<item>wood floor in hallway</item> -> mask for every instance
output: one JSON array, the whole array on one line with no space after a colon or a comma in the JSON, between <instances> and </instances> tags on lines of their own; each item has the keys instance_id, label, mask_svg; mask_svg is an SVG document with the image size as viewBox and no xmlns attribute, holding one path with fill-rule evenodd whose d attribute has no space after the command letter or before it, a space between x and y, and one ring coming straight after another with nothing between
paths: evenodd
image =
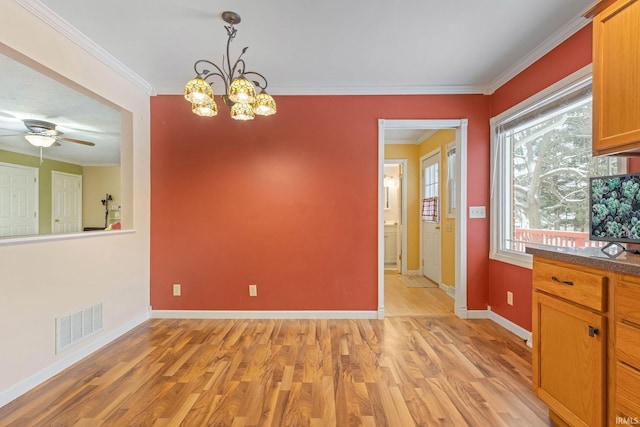
<instances>
[{"instance_id":1,"label":"wood floor in hallway","mask_svg":"<svg viewBox=\"0 0 640 427\"><path fill-rule=\"evenodd\" d=\"M518 338L489 320L462 320L452 315L437 316L396 317L383 320L199 320L151 319L82 361L0 409L0 426L299 426L377 426L408 427L415 426L532 427L549 425L546 407L531 392L531 350Z\"/></svg>"},{"instance_id":2,"label":"wood floor in hallway","mask_svg":"<svg viewBox=\"0 0 640 427\"><path fill-rule=\"evenodd\" d=\"M410 288L404 285L400 280L400 274L385 272L384 278L385 310L385 316L414 316L437 315L449 315L454 313L454 299L447 295L444 290L437 288Z\"/></svg>"}]
</instances>

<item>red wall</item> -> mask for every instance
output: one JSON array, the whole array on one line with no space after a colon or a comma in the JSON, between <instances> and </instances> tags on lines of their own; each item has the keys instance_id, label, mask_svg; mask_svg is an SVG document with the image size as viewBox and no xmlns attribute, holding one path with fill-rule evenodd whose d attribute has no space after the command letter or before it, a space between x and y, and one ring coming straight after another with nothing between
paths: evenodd
<instances>
[{"instance_id":1,"label":"red wall","mask_svg":"<svg viewBox=\"0 0 640 427\"><path fill-rule=\"evenodd\" d=\"M277 310L376 310L377 304L377 119L420 119L469 118L468 205L489 206L489 118L502 112L591 62L591 26L587 26L489 96L472 95L420 96L277 96L278 115L239 124L228 117L226 106L220 105L220 116L208 120L191 114L189 105L179 96L152 97L152 157L151 302L154 309ZM531 327L531 270L487 259L489 247L489 218L468 220L468 309L485 310L489 304L493 311L530 331ZM171 297L171 284L182 283L182 297ZM248 284L258 284L258 298L248 297ZM506 305L506 290L514 292L514 306Z\"/></svg>"},{"instance_id":2,"label":"red wall","mask_svg":"<svg viewBox=\"0 0 640 427\"><path fill-rule=\"evenodd\" d=\"M588 25L500 88L491 96L491 117L495 116L587 65L591 63L592 57L592 38L591 25ZM491 310L503 317L530 331L532 319L531 295L532 291L532 281L531 270L496 261L490 260L489 303ZM506 291L514 292L514 306L507 305Z\"/></svg>"},{"instance_id":3,"label":"red wall","mask_svg":"<svg viewBox=\"0 0 640 427\"><path fill-rule=\"evenodd\" d=\"M235 122L228 117L227 107L219 104L220 116L208 119L193 115L187 102L179 96L156 96L151 99L151 303L154 309L227 310L377 310L377 119L469 118L469 166L468 171L469 205L489 205L489 97L478 95L444 96L277 96L278 114L269 118L259 117L251 122ZM468 223L469 309L485 309L489 299L488 220L474 220ZM182 284L182 297L172 297L172 283ZM258 298L248 297L248 284L258 285Z\"/></svg>"}]
</instances>

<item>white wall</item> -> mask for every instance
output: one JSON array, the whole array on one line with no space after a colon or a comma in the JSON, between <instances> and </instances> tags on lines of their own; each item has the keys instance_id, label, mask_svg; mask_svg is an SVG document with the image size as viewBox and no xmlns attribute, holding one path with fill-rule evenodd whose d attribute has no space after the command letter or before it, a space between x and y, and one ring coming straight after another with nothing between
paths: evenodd
<instances>
[{"instance_id":1,"label":"white wall","mask_svg":"<svg viewBox=\"0 0 640 427\"><path fill-rule=\"evenodd\" d=\"M109 234L101 233L82 238L50 241L34 239L28 242L0 243L0 406L74 361L148 318L149 294L149 140L150 126L149 97L142 88L125 79L13 1L0 0L0 48L4 52L13 50L72 80L132 113L123 123L122 195L123 215L129 218L122 223L136 231ZM104 303L104 328L101 333L59 355L55 355L55 318L97 303Z\"/></svg>"}]
</instances>

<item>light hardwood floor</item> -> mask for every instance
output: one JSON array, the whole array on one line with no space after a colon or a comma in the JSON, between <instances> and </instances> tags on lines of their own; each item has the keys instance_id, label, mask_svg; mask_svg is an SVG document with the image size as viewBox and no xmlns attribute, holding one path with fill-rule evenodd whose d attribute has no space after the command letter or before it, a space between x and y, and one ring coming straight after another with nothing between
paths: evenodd
<instances>
[{"instance_id":1,"label":"light hardwood floor","mask_svg":"<svg viewBox=\"0 0 640 427\"><path fill-rule=\"evenodd\" d=\"M445 293L442 289L436 288L409 288L402 283L399 279L400 276L396 273L385 272L384 278L385 292L385 316L411 316L434 315L446 315L454 313L454 300Z\"/></svg>"},{"instance_id":2,"label":"light hardwood floor","mask_svg":"<svg viewBox=\"0 0 640 427\"><path fill-rule=\"evenodd\" d=\"M416 317L398 317L382 320L186 320L152 319L64 372L0 409L0 426L379 426L406 427L415 426L549 426L546 407L531 392L531 351L520 339L488 320L462 320L452 315Z\"/></svg>"}]
</instances>

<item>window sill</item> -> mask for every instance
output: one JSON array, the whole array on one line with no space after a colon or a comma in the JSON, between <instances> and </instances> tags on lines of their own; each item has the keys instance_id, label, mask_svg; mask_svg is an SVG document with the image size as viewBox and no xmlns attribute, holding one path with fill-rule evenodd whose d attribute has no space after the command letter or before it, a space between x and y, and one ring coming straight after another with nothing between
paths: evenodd
<instances>
[{"instance_id":1,"label":"window sill","mask_svg":"<svg viewBox=\"0 0 640 427\"><path fill-rule=\"evenodd\" d=\"M496 252L490 252L489 259L498 261L510 264L531 270L532 268L533 259L531 255L523 253L522 254L518 253Z\"/></svg>"},{"instance_id":2,"label":"window sill","mask_svg":"<svg viewBox=\"0 0 640 427\"><path fill-rule=\"evenodd\" d=\"M132 229L128 230L95 231L90 231L68 234L43 235L35 236L28 236L5 238L0 238L0 246L6 246L26 244L55 241L87 238L114 235L130 234L135 233L135 230Z\"/></svg>"}]
</instances>

